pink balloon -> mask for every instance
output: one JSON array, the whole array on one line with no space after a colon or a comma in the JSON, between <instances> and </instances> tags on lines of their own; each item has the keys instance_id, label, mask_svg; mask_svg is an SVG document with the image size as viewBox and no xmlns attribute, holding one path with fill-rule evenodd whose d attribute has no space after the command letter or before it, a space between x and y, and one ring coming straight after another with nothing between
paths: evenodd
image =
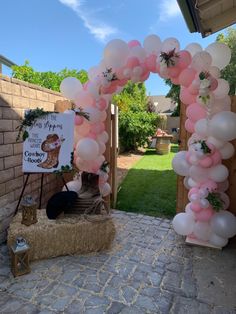
<instances>
[{"instance_id":1,"label":"pink balloon","mask_svg":"<svg viewBox=\"0 0 236 314\"><path fill-rule=\"evenodd\" d=\"M218 86L218 82L217 79L216 79L212 77L211 76L210 83L211 81L210 85L210 89L209 87L210 91L214 91Z\"/></svg>"},{"instance_id":2,"label":"pink balloon","mask_svg":"<svg viewBox=\"0 0 236 314\"><path fill-rule=\"evenodd\" d=\"M199 89L196 85L192 84L190 84L190 86L188 88L189 92L193 95L198 95L199 93Z\"/></svg>"},{"instance_id":3,"label":"pink balloon","mask_svg":"<svg viewBox=\"0 0 236 314\"><path fill-rule=\"evenodd\" d=\"M199 190L200 189L193 187L195 188L191 188L188 193L188 198L193 194L198 194Z\"/></svg>"},{"instance_id":4,"label":"pink balloon","mask_svg":"<svg viewBox=\"0 0 236 314\"><path fill-rule=\"evenodd\" d=\"M78 127L78 133L82 136L84 136L89 133L90 129L90 124L86 121L88 120L84 120L83 124Z\"/></svg>"},{"instance_id":5,"label":"pink balloon","mask_svg":"<svg viewBox=\"0 0 236 314\"><path fill-rule=\"evenodd\" d=\"M184 69L188 67L190 65L192 58L190 53L186 50L183 50L178 52L179 57L178 60L177 65L180 69Z\"/></svg>"},{"instance_id":6,"label":"pink balloon","mask_svg":"<svg viewBox=\"0 0 236 314\"><path fill-rule=\"evenodd\" d=\"M140 42L137 40L132 40L128 42L129 49L130 48L138 46L141 46Z\"/></svg>"},{"instance_id":7,"label":"pink balloon","mask_svg":"<svg viewBox=\"0 0 236 314\"><path fill-rule=\"evenodd\" d=\"M194 126L195 128L195 122L189 119L188 118L185 122L185 129L190 133L194 133L195 131Z\"/></svg>"},{"instance_id":8,"label":"pink balloon","mask_svg":"<svg viewBox=\"0 0 236 314\"><path fill-rule=\"evenodd\" d=\"M96 106L99 110L103 111L103 110L107 109L107 103L105 99L104 98L100 98L100 99L97 103L96 101Z\"/></svg>"},{"instance_id":9,"label":"pink balloon","mask_svg":"<svg viewBox=\"0 0 236 314\"><path fill-rule=\"evenodd\" d=\"M220 152L219 152L217 149L211 157L213 161L213 164L214 166L219 164L219 162L220 164L222 160Z\"/></svg>"},{"instance_id":10,"label":"pink balloon","mask_svg":"<svg viewBox=\"0 0 236 314\"><path fill-rule=\"evenodd\" d=\"M211 180L208 180L206 181L202 184L201 184L200 188L203 189L205 189L209 191L210 192L211 192L217 189L217 185L216 182L215 182Z\"/></svg>"},{"instance_id":11,"label":"pink balloon","mask_svg":"<svg viewBox=\"0 0 236 314\"><path fill-rule=\"evenodd\" d=\"M200 119L202 119L206 117L206 111L202 106L197 103L192 103L194 104L191 104L187 107L186 112L187 117L193 121L195 121L195 122Z\"/></svg>"},{"instance_id":12,"label":"pink balloon","mask_svg":"<svg viewBox=\"0 0 236 314\"><path fill-rule=\"evenodd\" d=\"M171 77L171 82L175 85L180 85L179 80L179 75L178 77L172 78Z\"/></svg>"},{"instance_id":13,"label":"pink balloon","mask_svg":"<svg viewBox=\"0 0 236 314\"><path fill-rule=\"evenodd\" d=\"M190 206L191 210L196 213L200 212L202 210L201 206L197 203L192 203L191 201Z\"/></svg>"},{"instance_id":14,"label":"pink balloon","mask_svg":"<svg viewBox=\"0 0 236 314\"><path fill-rule=\"evenodd\" d=\"M101 122L97 122L99 123L92 124L90 128L90 131L96 134L99 134L105 130L105 124Z\"/></svg>"},{"instance_id":15,"label":"pink balloon","mask_svg":"<svg viewBox=\"0 0 236 314\"><path fill-rule=\"evenodd\" d=\"M206 157L202 159L199 161L199 164L201 167L208 168L212 166L213 162L211 157Z\"/></svg>"},{"instance_id":16,"label":"pink balloon","mask_svg":"<svg viewBox=\"0 0 236 314\"><path fill-rule=\"evenodd\" d=\"M175 78L179 76L180 72L180 69L176 66L172 66L174 67L170 67L168 70L168 73L171 78Z\"/></svg>"},{"instance_id":17,"label":"pink balloon","mask_svg":"<svg viewBox=\"0 0 236 314\"><path fill-rule=\"evenodd\" d=\"M150 72L149 72L142 74L142 76L140 77L140 81L142 81L142 82L147 80L149 78L150 74Z\"/></svg>"},{"instance_id":18,"label":"pink balloon","mask_svg":"<svg viewBox=\"0 0 236 314\"><path fill-rule=\"evenodd\" d=\"M191 68L186 68L188 69L185 69L180 73L179 77L179 81L180 85L182 85L186 87L187 87L191 84L195 77L196 73L196 71L195 70Z\"/></svg>"},{"instance_id":19,"label":"pink balloon","mask_svg":"<svg viewBox=\"0 0 236 314\"><path fill-rule=\"evenodd\" d=\"M87 137L92 138L92 139L96 140L97 136L96 133L90 131L86 136Z\"/></svg>"},{"instance_id":20,"label":"pink balloon","mask_svg":"<svg viewBox=\"0 0 236 314\"><path fill-rule=\"evenodd\" d=\"M88 106L89 106L93 105L95 101L91 94L89 92L85 91L81 91L78 93L78 97L76 99L76 103L75 101L76 106L80 107L85 108Z\"/></svg>"},{"instance_id":21,"label":"pink balloon","mask_svg":"<svg viewBox=\"0 0 236 314\"><path fill-rule=\"evenodd\" d=\"M181 85L180 95L180 99L183 103L187 105L190 104L195 103L196 101L196 95L192 95L188 90L188 89L182 86Z\"/></svg>"},{"instance_id":22,"label":"pink balloon","mask_svg":"<svg viewBox=\"0 0 236 314\"><path fill-rule=\"evenodd\" d=\"M157 71L157 66L156 64L157 56L153 54L152 54L148 56L145 61L147 66L148 70L154 73L158 72Z\"/></svg>"},{"instance_id":23,"label":"pink balloon","mask_svg":"<svg viewBox=\"0 0 236 314\"><path fill-rule=\"evenodd\" d=\"M77 115L75 115L75 119L74 122L76 126L78 126L82 124L84 120L85 119L81 116Z\"/></svg>"},{"instance_id":24,"label":"pink balloon","mask_svg":"<svg viewBox=\"0 0 236 314\"><path fill-rule=\"evenodd\" d=\"M118 86L123 86L127 84L128 80L126 79L121 79L123 80L118 80L117 83Z\"/></svg>"},{"instance_id":25,"label":"pink balloon","mask_svg":"<svg viewBox=\"0 0 236 314\"><path fill-rule=\"evenodd\" d=\"M135 67L140 65L139 59L136 57L129 57L126 64L126 68L130 68L131 69Z\"/></svg>"},{"instance_id":26,"label":"pink balloon","mask_svg":"<svg viewBox=\"0 0 236 314\"><path fill-rule=\"evenodd\" d=\"M214 213L213 209L211 207L207 207L209 208L203 209L195 214L196 220L204 222L205 220L205 222L210 220Z\"/></svg>"}]
</instances>

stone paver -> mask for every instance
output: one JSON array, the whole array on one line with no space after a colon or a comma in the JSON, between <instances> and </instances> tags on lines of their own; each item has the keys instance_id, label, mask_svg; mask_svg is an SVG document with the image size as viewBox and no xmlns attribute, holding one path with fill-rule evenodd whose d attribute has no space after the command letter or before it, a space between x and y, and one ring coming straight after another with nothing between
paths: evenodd
<instances>
[{"instance_id":1,"label":"stone paver","mask_svg":"<svg viewBox=\"0 0 236 314\"><path fill-rule=\"evenodd\" d=\"M186 245L183 238L175 234L168 219L157 218L134 214L115 211L113 215L117 230L117 234L112 249L107 252L85 255L60 257L31 263L31 273L20 277L14 278L10 272L8 251L6 245L0 246L0 313L39 313L44 314L55 313L100 314L104 313L113 314L119 313L124 314L163 313L182 314L187 313L198 314L217 314L236 313L236 262L235 258L236 248L232 246L220 251L204 248L191 247Z\"/></svg>"}]
</instances>

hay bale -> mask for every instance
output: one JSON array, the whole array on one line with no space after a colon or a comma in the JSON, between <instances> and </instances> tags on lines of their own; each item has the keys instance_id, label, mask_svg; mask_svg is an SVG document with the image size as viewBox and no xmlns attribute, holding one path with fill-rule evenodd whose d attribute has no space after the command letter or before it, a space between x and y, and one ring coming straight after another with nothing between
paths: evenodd
<instances>
[{"instance_id":1,"label":"hay bale","mask_svg":"<svg viewBox=\"0 0 236 314\"><path fill-rule=\"evenodd\" d=\"M93 252L97 252L102 250L109 249L114 238L115 234L115 226L112 219L102 220L99 222L92 222L79 215L69 216L54 220L50 220L47 218L45 210L37 210L38 223L27 226L21 224L21 213L18 213L13 220L8 231L8 246L12 245L15 241L16 237L21 236L25 238L31 247L30 254L30 261L35 260L49 258L63 255L76 254L81 254Z\"/></svg>"}]
</instances>

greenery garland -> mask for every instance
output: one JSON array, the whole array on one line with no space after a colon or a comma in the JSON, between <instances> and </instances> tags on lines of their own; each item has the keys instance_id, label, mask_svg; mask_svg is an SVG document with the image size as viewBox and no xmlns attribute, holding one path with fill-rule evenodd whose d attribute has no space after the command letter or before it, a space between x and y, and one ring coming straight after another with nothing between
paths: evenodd
<instances>
[{"instance_id":1,"label":"greenery garland","mask_svg":"<svg viewBox=\"0 0 236 314\"><path fill-rule=\"evenodd\" d=\"M52 112L42 110L44 109L42 108L38 108L38 107L35 109L31 109L25 113L25 116L21 123L16 129L18 129L18 134L16 140L17 141L19 141L22 136L22 140L25 141L29 136L29 134L26 128L31 126L34 124L35 120L42 117L47 115Z\"/></svg>"},{"instance_id":2,"label":"greenery garland","mask_svg":"<svg viewBox=\"0 0 236 314\"><path fill-rule=\"evenodd\" d=\"M209 202L212 207L215 211L218 211L223 209L223 206L225 202L221 199L220 194L221 193L215 192L209 192L208 196L206 198Z\"/></svg>"}]
</instances>

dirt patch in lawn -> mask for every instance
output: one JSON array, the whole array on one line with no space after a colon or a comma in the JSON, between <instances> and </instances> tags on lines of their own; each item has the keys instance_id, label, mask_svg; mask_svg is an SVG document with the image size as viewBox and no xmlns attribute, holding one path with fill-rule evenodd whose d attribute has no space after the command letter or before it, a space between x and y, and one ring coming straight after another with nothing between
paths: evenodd
<instances>
[{"instance_id":1,"label":"dirt patch in lawn","mask_svg":"<svg viewBox=\"0 0 236 314\"><path fill-rule=\"evenodd\" d=\"M143 154L143 152L139 152L141 153L128 153L119 155L117 159L117 169L118 187L124 179L127 174L129 169L140 159L142 158Z\"/></svg>"}]
</instances>

